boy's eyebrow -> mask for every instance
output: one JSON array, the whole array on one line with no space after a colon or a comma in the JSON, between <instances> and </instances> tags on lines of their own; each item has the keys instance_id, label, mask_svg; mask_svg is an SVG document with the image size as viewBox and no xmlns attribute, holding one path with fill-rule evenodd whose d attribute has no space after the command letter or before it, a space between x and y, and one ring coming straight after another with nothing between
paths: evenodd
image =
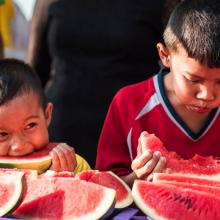
<instances>
[{"instance_id":1,"label":"boy's eyebrow","mask_svg":"<svg viewBox=\"0 0 220 220\"><path fill-rule=\"evenodd\" d=\"M34 118L38 118L40 116L36 115L32 115L26 118L28 119L25 120L29 120Z\"/></svg>"},{"instance_id":2,"label":"boy's eyebrow","mask_svg":"<svg viewBox=\"0 0 220 220\"><path fill-rule=\"evenodd\" d=\"M194 74L187 71L184 71L184 72L193 77L200 79L204 79L205 78ZM220 80L220 77L217 79L215 80Z\"/></svg>"},{"instance_id":3,"label":"boy's eyebrow","mask_svg":"<svg viewBox=\"0 0 220 220\"><path fill-rule=\"evenodd\" d=\"M203 77L196 75L187 71L184 71L184 72L193 77L196 77L202 79Z\"/></svg>"}]
</instances>

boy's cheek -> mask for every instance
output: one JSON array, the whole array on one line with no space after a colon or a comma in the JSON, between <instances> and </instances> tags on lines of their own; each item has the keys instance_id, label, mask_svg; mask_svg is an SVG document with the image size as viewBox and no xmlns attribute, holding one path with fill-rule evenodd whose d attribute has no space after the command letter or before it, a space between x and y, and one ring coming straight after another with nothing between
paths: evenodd
<instances>
[{"instance_id":1,"label":"boy's cheek","mask_svg":"<svg viewBox=\"0 0 220 220\"><path fill-rule=\"evenodd\" d=\"M9 147L5 146L4 145L0 143L0 156L4 156L8 155L9 149Z\"/></svg>"}]
</instances>

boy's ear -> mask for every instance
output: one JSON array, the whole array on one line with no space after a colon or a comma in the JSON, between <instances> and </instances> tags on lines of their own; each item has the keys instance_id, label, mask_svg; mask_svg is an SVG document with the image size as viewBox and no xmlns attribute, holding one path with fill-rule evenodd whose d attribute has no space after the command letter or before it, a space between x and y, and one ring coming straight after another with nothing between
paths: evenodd
<instances>
[{"instance_id":1,"label":"boy's ear","mask_svg":"<svg viewBox=\"0 0 220 220\"><path fill-rule=\"evenodd\" d=\"M158 43L156 46L158 51L159 56L164 66L168 68L170 67L170 52L168 48L163 44L162 43Z\"/></svg>"},{"instance_id":2,"label":"boy's ear","mask_svg":"<svg viewBox=\"0 0 220 220\"><path fill-rule=\"evenodd\" d=\"M53 104L52 103L48 103L45 110L45 117L47 125L48 128L51 122L53 109Z\"/></svg>"}]
</instances>

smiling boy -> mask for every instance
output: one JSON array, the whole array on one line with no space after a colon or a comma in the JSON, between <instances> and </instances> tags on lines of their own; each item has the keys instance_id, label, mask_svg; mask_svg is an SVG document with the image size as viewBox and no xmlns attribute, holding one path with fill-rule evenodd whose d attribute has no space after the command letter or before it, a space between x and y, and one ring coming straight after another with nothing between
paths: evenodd
<instances>
[{"instance_id":1,"label":"smiling boy","mask_svg":"<svg viewBox=\"0 0 220 220\"><path fill-rule=\"evenodd\" d=\"M0 156L10 156L15 157L24 156L33 153L33 152L44 148L49 142L48 128L52 118L52 113L53 107L52 103L47 103L45 97L40 81L36 73L31 68L31 67L21 61L13 59L2 59L0 62ZM60 143L50 152L52 159L52 169L56 171L70 171L79 172L86 169L89 169L89 166L85 160L78 155L76 155L73 148L64 143Z\"/></svg>"},{"instance_id":2,"label":"smiling boy","mask_svg":"<svg viewBox=\"0 0 220 220\"><path fill-rule=\"evenodd\" d=\"M218 157L220 156L220 143L218 135L220 126L220 37L220 0L185 0L177 6L171 15L164 33L164 43L158 43L157 48L162 62L165 68L152 78L137 84L126 87L119 91L114 98L109 109L99 142L96 168L102 170L111 170L122 177L127 183L132 184L135 178L147 179L152 172L162 172L166 164L166 159L159 152L141 151L147 142L148 133L153 133L160 138L168 150L177 152L182 158L190 158L197 154L205 156L212 155Z\"/></svg>"}]
</instances>

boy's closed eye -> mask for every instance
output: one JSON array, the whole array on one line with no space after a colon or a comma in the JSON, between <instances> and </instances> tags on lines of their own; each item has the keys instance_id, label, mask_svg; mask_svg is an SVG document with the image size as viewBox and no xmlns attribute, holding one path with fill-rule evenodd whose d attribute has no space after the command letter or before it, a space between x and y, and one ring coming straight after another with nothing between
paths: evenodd
<instances>
[{"instance_id":1,"label":"boy's closed eye","mask_svg":"<svg viewBox=\"0 0 220 220\"><path fill-rule=\"evenodd\" d=\"M194 77L184 76L185 79L189 82L193 84L200 83L202 82L202 80L198 78Z\"/></svg>"},{"instance_id":2,"label":"boy's closed eye","mask_svg":"<svg viewBox=\"0 0 220 220\"><path fill-rule=\"evenodd\" d=\"M7 132L1 131L0 132L0 141L2 141L6 140L9 134Z\"/></svg>"}]
</instances>

